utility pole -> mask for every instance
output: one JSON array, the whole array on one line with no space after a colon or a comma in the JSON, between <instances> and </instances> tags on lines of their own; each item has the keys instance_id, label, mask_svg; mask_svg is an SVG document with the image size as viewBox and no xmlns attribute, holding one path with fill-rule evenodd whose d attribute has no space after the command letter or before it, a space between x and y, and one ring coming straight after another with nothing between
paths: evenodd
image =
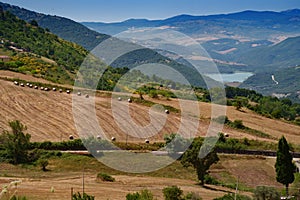
<instances>
[{"instance_id":1,"label":"utility pole","mask_svg":"<svg viewBox=\"0 0 300 200\"><path fill-rule=\"evenodd\" d=\"M84 171L85 169L83 167L83 171L82 182L82 190L84 195L85 191L85 182L84 177L85 179L84 175Z\"/></svg>"},{"instance_id":2,"label":"utility pole","mask_svg":"<svg viewBox=\"0 0 300 200\"><path fill-rule=\"evenodd\" d=\"M73 187L71 187L71 200L73 199Z\"/></svg>"},{"instance_id":3,"label":"utility pole","mask_svg":"<svg viewBox=\"0 0 300 200\"><path fill-rule=\"evenodd\" d=\"M237 181L236 187L235 196L234 200L238 199L237 198L238 188L239 181L239 177L238 176Z\"/></svg>"}]
</instances>

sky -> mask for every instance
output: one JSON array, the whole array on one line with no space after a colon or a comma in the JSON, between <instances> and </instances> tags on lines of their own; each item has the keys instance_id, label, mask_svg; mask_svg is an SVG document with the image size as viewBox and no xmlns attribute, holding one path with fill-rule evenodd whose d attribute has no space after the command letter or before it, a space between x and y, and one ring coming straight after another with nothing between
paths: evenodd
<instances>
[{"instance_id":1,"label":"sky","mask_svg":"<svg viewBox=\"0 0 300 200\"><path fill-rule=\"evenodd\" d=\"M182 14L200 15L221 14L243 11L244 10L253 10L262 11L266 10L271 11L280 11L289 9L300 8L300 0L0 0L0 1L42 13L61 16L69 18L79 22L87 21L108 22L115 22L122 21L133 18L154 19L163 19Z\"/></svg>"}]
</instances>

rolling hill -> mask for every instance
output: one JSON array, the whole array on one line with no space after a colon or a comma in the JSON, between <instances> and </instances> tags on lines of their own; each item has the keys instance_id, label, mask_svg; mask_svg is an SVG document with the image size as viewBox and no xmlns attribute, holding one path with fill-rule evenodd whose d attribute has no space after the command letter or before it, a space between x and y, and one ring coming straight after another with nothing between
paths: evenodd
<instances>
[{"instance_id":1,"label":"rolling hill","mask_svg":"<svg viewBox=\"0 0 300 200\"><path fill-rule=\"evenodd\" d=\"M291 37L277 44L265 47L260 47L250 51L245 54L241 55L237 61L238 62L242 62L248 65L253 71L262 72L267 72L274 71L278 69L286 68L294 66L300 64L300 57L299 59L300 51L300 37Z\"/></svg>"},{"instance_id":2,"label":"rolling hill","mask_svg":"<svg viewBox=\"0 0 300 200\"><path fill-rule=\"evenodd\" d=\"M100 43L104 40L109 38L110 36L98 33L90 30L84 26L71 20L62 17L45 15L7 4L0 3L0 6L2 6L4 10L8 11L20 18L29 22L36 21L38 26L45 27L45 32L51 31L53 33L67 40L76 42L77 44L82 45L90 50ZM178 71L185 76L186 79L193 85L203 87L207 87L207 86L202 76L200 76L194 68L183 65L161 55L155 51L137 46L140 50L131 52L124 55L119 58L113 63L110 65L116 68L121 68L126 67L130 69L142 64L153 63L158 63L170 66ZM57 50L53 52L47 43L42 43L38 46L31 46L31 49L35 51L39 55L47 57L52 59L54 57L60 61L67 62L68 65L64 64L65 69L71 68L72 75L78 69L83 60L83 56L68 54L68 50L64 49L65 53ZM31 37L25 39L26 35L19 39L20 45L24 48L24 43L20 42L24 40L27 41L26 46L29 41L36 39ZM122 45L133 45L119 40L119 46L113 47L115 51L119 51ZM9 31L5 36L20 34L22 33L17 33L23 29L18 29L13 32ZM208 77L205 77L207 81L215 85L221 85ZM55 56L51 55L46 55L48 50L51 54L55 52ZM84 57L88 52L82 49ZM45 52L41 51L36 51L43 48ZM74 62L74 65L70 66L70 62ZM155 71L153 73L159 76Z\"/></svg>"},{"instance_id":3,"label":"rolling hill","mask_svg":"<svg viewBox=\"0 0 300 200\"><path fill-rule=\"evenodd\" d=\"M13 14L24 20L28 22L34 20L42 27L49 30L53 33L64 39L69 41L74 42L89 50L91 50L101 42L109 37L108 35L98 33L87 28L79 23L69 19L63 17L48 15L31 11L20 7L0 2L0 5L4 10L9 11Z\"/></svg>"},{"instance_id":4,"label":"rolling hill","mask_svg":"<svg viewBox=\"0 0 300 200\"><path fill-rule=\"evenodd\" d=\"M72 110L72 95L50 91L47 92L26 87L15 86L12 81L3 80L4 77L22 79L24 83L29 82L38 82L51 83L44 80L27 75L6 71L1 71L0 90L1 94L0 101L0 106L2 109L0 113L0 133L4 129L8 129L8 121L19 119L23 122L27 127L33 141L43 141L47 140L56 141L67 140L70 134L78 137L74 122L74 118ZM300 137L299 133L300 127L280 120L275 120L261 116L249 110L242 112L238 111L233 107L228 107L227 111L227 115L231 121L238 119L243 120L245 125L254 129L259 130L271 135L276 138L280 138L282 134L295 143L300 145ZM114 119L116 116L112 114L111 99L109 95L103 93L95 98L95 107L97 111L97 119L106 134L107 138L116 137L118 141L126 141L126 135L116 123ZM195 119L195 109L189 101L183 101L188 107L186 108L191 120L195 120L199 122L198 135L204 136L208 127L211 114L211 104L199 102L201 113L201 119ZM149 137L150 141L162 141L164 134L177 132L180 125L181 118L179 113L170 113L167 117L166 123L160 131L154 137ZM131 117L139 124L144 126L150 123L149 112L150 107L145 105L133 102L130 106ZM223 131L235 138L242 138L246 137L250 139L265 140L269 141L270 139L263 138L235 129L224 127ZM145 98L158 104L171 106L180 110L181 106L176 99L164 100L166 99L154 99L145 96ZM142 142L145 140L129 136L129 140L133 142ZM121 119L126 122L131 119L124 118L120 115ZM82 101L89 101L83 95ZM193 127L186 127L188 130ZM121 104L126 102L120 102Z\"/></svg>"},{"instance_id":5,"label":"rolling hill","mask_svg":"<svg viewBox=\"0 0 300 200\"><path fill-rule=\"evenodd\" d=\"M1 69L7 69L19 72L32 74L37 76L41 76L56 82L62 82L66 81L70 83L74 78L74 72L78 69L88 52L80 46L74 43L64 40L40 27L35 22L29 23L25 22L9 12L5 11L0 11L0 39L1 37L0 49L10 55L10 61L5 63L1 62Z\"/></svg>"},{"instance_id":6,"label":"rolling hill","mask_svg":"<svg viewBox=\"0 0 300 200\"><path fill-rule=\"evenodd\" d=\"M299 78L300 74L300 68L298 67L290 67L288 68L287 68L276 70L272 72L264 73L265 72L258 73L249 78L243 83L239 86L241 87L255 90L265 95L271 95L276 96L279 98L286 97L291 99L295 102L300 102L300 87L299 89L300 82ZM271 79L273 75L275 80L275 81Z\"/></svg>"}]
</instances>

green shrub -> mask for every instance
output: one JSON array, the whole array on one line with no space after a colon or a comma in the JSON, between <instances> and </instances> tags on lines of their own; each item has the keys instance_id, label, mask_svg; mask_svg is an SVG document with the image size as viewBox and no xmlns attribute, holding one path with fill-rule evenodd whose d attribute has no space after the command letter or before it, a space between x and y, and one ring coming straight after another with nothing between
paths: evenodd
<instances>
[{"instance_id":1,"label":"green shrub","mask_svg":"<svg viewBox=\"0 0 300 200\"><path fill-rule=\"evenodd\" d=\"M280 200L280 194L276 189L272 187L262 186L257 186L255 190L254 191L254 200L262 200L267 199L276 200Z\"/></svg>"},{"instance_id":2,"label":"green shrub","mask_svg":"<svg viewBox=\"0 0 300 200\"><path fill-rule=\"evenodd\" d=\"M208 174L206 176L205 174L204 181L206 184L216 185L219 185L220 184L219 181L214 178Z\"/></svg>"},{"instance_id":3,"label":"green shrub","mask_svg":"<svg viewBox=\"0 0 300 200\"><path fill-rule=\"evenodd\" d=\"M9 199L12 200L28 200L27 197L23 196L24 197L17 196L17 198L14 194L14 196Z\"/></svg>"},{"instance_id":4,"label":"green shrub","mask_svg":"<svg viewBox=\"0 0 300 200\"><path fill-rule=\"evenodd\" d=\"M163 193L165 200L180 200L182 199L181 195L182 197L183 192L179 187L175 186L170 186L172 187L167 187L163 189Z\"/></svg>"},{"instance_id":5,"label":"green shrub","mask_svg":"<svg viewBox=\"0 0 300 200\"><path fill-rule=\"evenodd\" d=\"M213 200L236 200L234 199L239 200L251 200L251 198L247 196L241 195L239 195L237 194L235 199L235 194L226 194L222 197L216 198Z\"/></svg>"},{"instance_id":6,"label":"green shrub","mask_svg":"<svg viewBox=\"0 0 300 200\"><path fill-rule=\"evenodd\" d=\"M47 159L40 159L38 160L38 164L42 169L43 171L47 171L46 167L47 167L49 163Z\"/></svg>"},{"instance_id":7,"label":"green shrub","mask_svg":"<svg viewBox=\"0 0 300 200\"><path fill-rule=\"evenodd\" d=\"M73 200L94 200L95 199L94 196L89 195L85 193L84 192L82 196L79 192L75 194L73 194L72 199Z\"/></svg>"},{"instance_id":8,"label":"green shrub","mask_svg":"<svg viewBox=\"0 0 300 200\"><path fill-rule=\"evenodd\" d=\"M115 180L111 175L104 173L98 173L97 176L97 180L101 179L99 180L109 182L114 182Z\"/></svg>"},{"instance_id":9,"label":"green shrub","mask_svg":"<svg viewBox=\"0 0 300 200\"><path fill-rule=\"evenodd\" d=\"M221 115L223 116L218 116L218 117L213 119L213 121L214 121L221 124L228 124L230 121L227 116Z\"/></svg>"},{"instance_id":10,"label":"green shrub","mask_svg":"<svg viewBox=\"0 0 300 200\"><path fill-rule=\"evenodd\" d=\"M199 195L199 194L192 192L188 193L184 198L184 200L202 200L202 199Z\"/></svg>"},{"instance_id":11,"label":"green shrub","mask_svg":"<svg viewBox=\"0 0 300 200\"><path fill-rule=\"evenodd\" d=\"M140 200L140 195L137 191L136 193L131 193L133 194L130 193L126 195L126 200Z\"/></svg>"},{"instance_id":12,"label":"green shrub","mask_svg":"<svg viewBox=\"0 0 300 200\"><path fill-rule=\"evenodd\" d=\"M148 190L143 190L139 193L140 192L132 193L133 194L130 193L126 195L126 200L153 200L153 194Z\"/></svg>"},{"instance_id":13,"label":"green shrub","mask_svg":"<svg viewBox=\"0 0 300 200\"><path fill-rule=\"evenodd\" d=\"M231 126L234 128L240 129L244 129L246 127L243 125L243 121L241 120L234 120L234 122L232 122Z\"/></svg>"}]
</instances>

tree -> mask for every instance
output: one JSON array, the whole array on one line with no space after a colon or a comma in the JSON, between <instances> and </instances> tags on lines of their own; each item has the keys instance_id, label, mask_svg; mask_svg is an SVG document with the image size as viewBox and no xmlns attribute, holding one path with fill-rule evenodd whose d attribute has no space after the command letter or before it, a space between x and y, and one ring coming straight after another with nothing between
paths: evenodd
<instances>
[{"instance_id":1,"label":"tree","mask_svg":"<svg viewBox=\"0 0 300 200\"><path fill-rule=\"evenodd\" d=\"M262 186L257 186L255 190L254 191L254 199L257 200L280 200L280 194L276 189L272 187Z\"/></svg>"},{"instance_id":2,"label":"tree","mask_svg":"<svg viewBox=\"0 0 300 200\"><path fill-rule=\"evenodd\" d=\"M41 167L43 171L47 171L46 167L47 167L49 163L47 159L42 159L38 160L38 163Z\"/></svg>"},{"instance_id":3,"label":"tree","mask_svg":"<svg viewBox=\"0 0 300 200\"><path fill-rule=\"evenodd\" d=\"M233 104L236 108L236 110L241 110L241 108L248 105L248 99L245 97L236 97L234 104Z\"/></svg>"},{"instance_id":4,"label":"tree","mask_svg":"<svg viewBox=\"0 0 300 200\"><path fill-rule=\"evenodd\" d=\"M207 172L211 165L219 161L219 159L216 152L214 148L203 158L200 158L199 154L201 146L202 146L202 141L198 138L194 140L189 148L184 154L181 160L181 162L185 168L186 167L193 166L196 170L198 178L198 179L203 187L204 183L204 181L205 175L209 173Z\"/></svg>"},{"instance_id":5,"label":"tree","mask_svg":"<svg viewBox=\"0 0 300 200\"><path fill-rule=\"evenodd\" d=\"M166 135L164 136L165 144L166 144L166 148L170 156L177 156L178 152L184 152L188 147L190 143L190 141L188 139L184 138L179 134L172 133L168 135Z\"/></svg>"},{"instance_id":6,"label":"tree","mask_svg":"<svg viewBox=\"0 0 300 200\"><path fill-rule=\"evenodd\" d=\"M276 180L280 183L286 186L286 196L289 196L288 190L289 184L293 182L295 178L294 177L295 166L293 162L293 158L289 150L290 150L290 148L284 136L282 136L282 137L279 141L278 145L277 156L275 165L276 171Z\"/></svg>"},{"instance_id":7,"label":"tree","mask_svg":"<svg viewBox=\"0 0 300 200\"><path fill-rule=\"evenodd\" d=\"M32 26L38 27L38 22L35 20L31 20L30 23Z\"/></svg>"},{"instance_id":8,"label":"tree","mask_svg":"<svg viewBox=\"0 0 300 200\"><path fill-rule=\"evenodd\" d=\"M179 187L175 186L170 186L172 187L167 187L163 189L163 193L165 198L165 200L180 200L182 199L181 196L183 193L183 192Z\"/></svg>"},{"instance_id":9,"label":"tree","mask_svg":"<svg viewBox=\"0 0 300 200\"><path fill-rule=\"evenodd\" d=\"M26 126L23 125L20 121L16 120L17 121L13 121L9 122L9 126L11 127L12 131L13 132L5 131L3 133L3 141L4 147L7 153L8 158L11 159L12 163L15 164L23 163L27 161L28 159L28 151L30 144L30 137L32 137L28 134L25 134L22 132L26 130Z\"/></svg>"},{"instance_id":10,"label":"tree","mask_svg":"<svg viewBox=\"0 0 300 200\"><path fill-rule=\"evenodd\" d=\"M139 96L141 100L145 100L144 99L143 95L145 94L144 88L140 88L136 90L136 92Z\"/></svg>"}]
</instances>

